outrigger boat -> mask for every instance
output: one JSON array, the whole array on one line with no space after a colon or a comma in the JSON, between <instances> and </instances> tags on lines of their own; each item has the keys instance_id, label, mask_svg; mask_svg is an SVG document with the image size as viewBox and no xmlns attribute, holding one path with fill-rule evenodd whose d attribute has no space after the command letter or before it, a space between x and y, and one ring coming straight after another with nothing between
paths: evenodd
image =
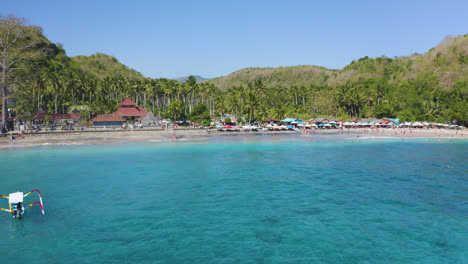
<instances>
[{"instance_id":1,"label":"outrigger boat","mask_svg":"<svg viewBox=\"0 0 468 264\"><path fill-rule=\"evenodd\" d=\"M24 208L23 203L23 199L35 191L39 193L39 201L34 202L28 206L31 207L35 204L39 204L41 208L42 212L43 216L44 215L44 211L42 199L40 191L36 189L35 189L23 195L23 192L10 193L9 196L0 195L0 197L8 199L9 207L9 209L0 208L0 210L11 213L13 217L13 218L17 218L21 219L24 212L26 208Z\"/></svg>"}]
</instances>

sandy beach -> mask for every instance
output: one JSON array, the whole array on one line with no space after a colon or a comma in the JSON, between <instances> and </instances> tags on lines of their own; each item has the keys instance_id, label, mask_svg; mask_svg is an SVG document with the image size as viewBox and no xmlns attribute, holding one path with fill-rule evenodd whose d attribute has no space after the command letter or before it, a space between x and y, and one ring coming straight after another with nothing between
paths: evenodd
<instances>
[{"instance_id":1,"label":"sandy beach","mask_svg":"<svg viewBox=\"0 0 468 264\"><path fill-rule=\"evenodd\" d=\"M178 129L166 129L144 130L132 130L134 131L122 130L90 131L56 132L36 133L26 134L21 137L15 135L12 141L9 136L0 138L0 149L20 147L55 145L71 145L94 144L100 144L124 142L135 142L148 141L159 142L181 140L202 140L214 136L236 135L239 136L247 135L284 134L300 134L299 132L293 131L258 131L260 132L246 131L232 132L190 128L182 128Z\"/></svg>"},{"instance_id":2,"label":"sandy beach","mask_svg":"<svg viewBox=\"0 0 468 264\"><path fill-rule=\"evenodd\" d=\"M341 138L344 136L349 137L363 138L371 136L376 137L422 138L459 139L467 139L467 131L459 130L431 129L410 129L406 128L392 129L375 129L353 128L340 131L336 129L320 129L309 131L248 131L232 132L201 129L193 129L182 128L180 129L169 129L122 131L120 130L98 131L49 132L43 133L26 134L21 137L16 136L12 141L9 136L0 138L0 149L29 147L34 146L59 145L105 144L108 143L149 141L158 142L181 140L202 140L209 137L218 136L234 135L238 136L255 135L267 135L286 134L311 137L323 135L330 137L335 136Z\"/></svg>"}]
</instances>

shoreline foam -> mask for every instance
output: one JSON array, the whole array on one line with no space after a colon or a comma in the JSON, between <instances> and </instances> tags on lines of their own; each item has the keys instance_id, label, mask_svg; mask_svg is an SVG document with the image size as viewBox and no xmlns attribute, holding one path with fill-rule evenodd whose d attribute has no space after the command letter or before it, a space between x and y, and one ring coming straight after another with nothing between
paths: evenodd
<instances>
[{"instance_id":1,"label":"shoreline foam","mask_svg":"<svg viewBox=\"0 0 468 264\"><path fill-rule=\"evenodd\" d=\"M204 129L165 129L167 130L121 131L109 131L110 133L104 132L88 131L69 133L28 134L23 138L11 140L4 138L0 141L0 150L29 147L42 146L85 145L91 145L130 142L169 142L174 140L174 132L176 141L187 141L208 139L212 137L233 136L287 135L314 137L323 136L330 138L346 136L347 140L363 139L361 140L369 139L428 138L445 139L466 139L468 133L462 133L465 131L444 130L428 129L430 130L418 129L381 129L377 130L367 129L346 129L341 131L324 129L322 130L314 130L309 133L302 131L286 131L230 132L208 131Z\"/></svg>"}]
</instances>

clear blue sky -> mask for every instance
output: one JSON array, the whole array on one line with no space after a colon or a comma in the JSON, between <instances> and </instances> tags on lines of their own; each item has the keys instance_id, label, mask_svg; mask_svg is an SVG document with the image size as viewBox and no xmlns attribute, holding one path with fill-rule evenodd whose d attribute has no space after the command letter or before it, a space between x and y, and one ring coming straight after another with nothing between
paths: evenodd
<instances>
[{"instance_id":1,"label":"clear blue sky","mask_svg":"<svg viewBox=\"0 0 468 264\"><path fill-rule=\"evenodd\" d=\"M393 0L389 1L331 1L293 0L271 1L239 0L191 1L175 0L171 1L143 0L108 1L102 0L59 1L45 0L4 0L1 4L0 13L27 18L30 24L41 26L50 41L62 43L69 56L88 55L99 52L115 56L123 63L153 78L166 77L171 78L193 74L208 77L222 76L245 67L269 67L303 65L317 65L337 69L342 68L354 59L366 56L374 57L384 55L391 57L409 55L415 52L423 53L438 44L446 35L462 35L468 33L468 1L430 1Z\"/></svg>"}]
</instances>

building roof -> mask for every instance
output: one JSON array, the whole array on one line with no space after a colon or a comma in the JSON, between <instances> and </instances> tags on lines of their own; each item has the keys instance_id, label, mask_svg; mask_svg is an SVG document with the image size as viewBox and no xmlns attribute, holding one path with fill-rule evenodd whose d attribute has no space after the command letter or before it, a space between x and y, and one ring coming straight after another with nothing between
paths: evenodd
<instances>
[{"instance_id":1,"label":"building roof","mask_svg":"<svg viewBox=\"0 0 468 264\"><path fill-rule=\"evenodd\" d=\"M136 105L133 101L128 98L127 98L119 104L122 106L136 106Z\"/></svg>"},{"instance_id":2,"label":"building roof","mask_svg":"<svg viewBox=\"0 0 468 264\"><path fill-rule=\"evenodd\" d=\"M138 121L142 122L143 123L151 123L156 124L158 121L157 117L154 116L151 112L147 112L147 114L146 115L139 118Z\"/></svg>"},{"instance_id":3,"label":"building roof","mask_svg":"<svg viewBox=\"0 0 468 264\"><path fill-rule=\"evenodd\" d=\"M277 119L273 119L272 117L269 117L265 119L264 122L271 122L271 121L275 122L279 122L281 120Z\"/></svg>"},{"instance_id":4,"label":"building roof","mask_svg":"<svg viewBox=\"0 0 468 264\"><path fill-rule=\"evenodd\" d=\"M113 114L101 114L90 120L93 122L124 122L124 121L121 116Z\"/></svg>"},{"instance_id":5,"label":"building roof","mask_svg":"<svg viewBox=\"0 0 468 264\"><path fill-rule=\"evenodd\" d=\"M120 108L114 112L114 114L126 117L138 117L145 116L147 113L148 112L144 109L140 107L122 107Z\"/></svg>"}]
</instances>

